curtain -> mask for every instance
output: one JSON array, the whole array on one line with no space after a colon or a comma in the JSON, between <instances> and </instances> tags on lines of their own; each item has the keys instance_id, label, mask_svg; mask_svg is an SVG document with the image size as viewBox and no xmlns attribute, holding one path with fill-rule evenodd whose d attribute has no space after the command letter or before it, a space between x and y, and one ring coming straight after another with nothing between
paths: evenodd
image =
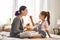
<instances>
[{"instance_id":1,"label":"curtain","mask_svg":"<svg viewBox=\"0 0 60 40\"><path fill-rule=\"evenodd\" d=\"M11 0L0 0L0 24L5 24L9 22L8 20L11 18L12 18L12 9L13 1Z\"/></svg>"},{"instance_id":2,"label":"curtain","mask_svg":"<svg viewBox=\"0 0 60 40\"><path fill-rule=\"evenodd\" d=\"M39 21L39 17L40 11L45 10L46 12L47 8L47 2L46 4L47 0L18 0L18 9L17 9L18 11L19 7L23 5L27 7L28 11L28 13L26 17L22 17L24 18L24 24L31 23L30 20L29 16L31 16L29 15L33 16L33 19L35 23Z\"/></svg>"}]
</instances>

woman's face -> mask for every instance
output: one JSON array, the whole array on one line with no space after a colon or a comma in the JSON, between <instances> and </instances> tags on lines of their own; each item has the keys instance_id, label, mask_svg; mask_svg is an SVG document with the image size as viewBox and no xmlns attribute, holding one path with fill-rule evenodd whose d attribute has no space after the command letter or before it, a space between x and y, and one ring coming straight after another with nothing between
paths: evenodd
<instances>
[{"instance_id":1,"label":"woman's face","mask_svg":"<svg viewBox=\"0 0 60 40\"><path fill-rule=\"evenodd\" d=\"M28 12L26 8L25 10L22 11L22 15L25 16L26 16Z\"/></svg>"}]
</instances>

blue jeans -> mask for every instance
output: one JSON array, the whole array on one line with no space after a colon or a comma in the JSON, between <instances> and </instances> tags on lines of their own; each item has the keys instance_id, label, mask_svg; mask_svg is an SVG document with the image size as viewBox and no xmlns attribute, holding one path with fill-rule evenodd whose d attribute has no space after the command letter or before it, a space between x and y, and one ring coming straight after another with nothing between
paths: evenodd
<instances>
[{"instance_id":1,"label":"blue jeans","mask_svg":"<svg viewBox=\"0 0 60 40\"><path fill-rule=\"evenodd\" d=\"M46 33L43 31L39 31L39 34L41 34L41 36L45 38L46 37Z\"/></svg>"}]
</instances>

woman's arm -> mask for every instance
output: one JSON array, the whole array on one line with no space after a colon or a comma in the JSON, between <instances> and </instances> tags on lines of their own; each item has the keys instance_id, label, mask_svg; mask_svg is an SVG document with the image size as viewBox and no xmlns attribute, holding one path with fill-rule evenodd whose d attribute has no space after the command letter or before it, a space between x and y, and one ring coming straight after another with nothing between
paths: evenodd
<instances>
[{"instance_id":1,"label":"woman's arm","mask_svg":"<svg viewBox=\"0 0 60 40\"><path fill-rule=\"evenodd\" d=\"M12 26L12 31L15 33L19 33L20 31L19 26L20 28L20 20L17 18L16 17L13 21Z\"/></svg>"}]
</instances>

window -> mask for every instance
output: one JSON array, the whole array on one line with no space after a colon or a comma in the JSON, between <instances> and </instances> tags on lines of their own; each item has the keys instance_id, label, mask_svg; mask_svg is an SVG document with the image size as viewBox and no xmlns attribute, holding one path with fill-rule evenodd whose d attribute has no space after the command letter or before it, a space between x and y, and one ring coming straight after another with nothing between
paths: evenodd
<instances>
[{"instance_id":1,"label":"window","mask_svg":"<svg viewBox=\"0 0 60 40\"><path fill-rule=\"evenodd\" d=\"M25 25L26 23L30 23L30 21L29 16L32 15L33 17L34 22L40 21L39 20L39 16L38 18L40 11L45 10L47 10L47 2L46 4L47 0L18 0L18 10L20 6L25 5L27 7L28 11L28 13L26 17L24 17L25 21L24 19ZM27 20L27 18L28 18L28 19Z\"/></svg>"},{"instance_id":2,"label":"window","mask_svg":"<svg viewBox=\"0 0 60 40\"><path fill-rule=\"evenodd\" d=\"M34 18L35 17L34 14L35 14L34 9L35 11L34 7L35 9L35 0L18 0L18 10L19 8L19 7L23 5L27 7L28 11L28 13L26 17L22 17L24 18L24 24L30 23L29 15L30 16L31 14ZM27 18L28 18L28 19L27 20Z\"/></svg>"},{"instance_id":3,"label":"window","mask_svg":"<svg viewBox=\"0 0 60 40\"><path fill-rule=\"evenodd\" d=\"M30 23L30 21L29 16L32 15L33 17L34 22L40 21L39 20L39 16L38 18L40 11L45 10L47 10L47 0L0 0L0 24L6 24L7 23L9 18L14 18L16 16L14 15L16 10L18 10L20 6L25 5L27 7L28 11L28 13L26 17L22 17L24 18L25 25L26 23ZM27 18L28 18L28 19L27 20Z\"/></svg>"},{"instance_id":4,"label":"window","mask_svg":"<svg viewBox=\"0 0 60 40\"><path fill-rule=\"evenodd\" d=\"M13 1L11 0L0 0L0 24L6 24L8 22L9 18L12 18L12 11Z\"/></svg>"}]
</instances>

